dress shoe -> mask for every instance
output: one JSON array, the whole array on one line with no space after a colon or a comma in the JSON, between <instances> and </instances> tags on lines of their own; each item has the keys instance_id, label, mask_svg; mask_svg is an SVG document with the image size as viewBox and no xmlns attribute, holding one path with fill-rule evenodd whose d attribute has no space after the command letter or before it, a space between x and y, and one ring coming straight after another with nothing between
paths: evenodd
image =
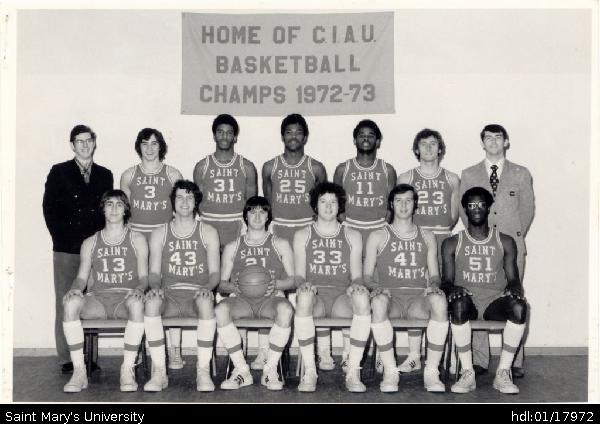
<instances>
[{"instance_id":1,"label":"dress shoe","mask_svg":"<svg viewBox=\"0 0 600 424\"><path fill-rule=\"evenodd\" d=\"M475 375L478 376L485 374L488 372L488 369L478 365L474 365L473 368L475 372Z\"/></svg>"},{"instance_id":2,"label":"dress shoe","mask_svg":"<svg viewBox=\"0 0 600 424\"><path fill-rule=\"evenodd\" d=\"M525 376L525 372L524 368L520 367L512 367L512 375L513 379L516 378L522 378Z\"/></svg>"}]
</instances>

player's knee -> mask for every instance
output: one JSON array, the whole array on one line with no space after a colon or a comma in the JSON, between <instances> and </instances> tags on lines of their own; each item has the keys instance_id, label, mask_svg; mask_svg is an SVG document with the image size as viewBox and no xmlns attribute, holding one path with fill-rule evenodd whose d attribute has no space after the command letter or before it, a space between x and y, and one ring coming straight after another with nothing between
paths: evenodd
<instances>
[{"instance_id":1,"label":"player's knee","mask_svg":"<svg viewBox=\"0 0 600 424\"><path fill-rule=\"evenodd\" d=\"M429 294L427 298L430 304L431 310L431 315L438 320L441 319L446 319L448 310L447 303L445 296L435 293L431 293L433 294Z\"/></svg>"},{"instance_id":2,"label":"player's knee","mask_svg":"<svg viewBox=\"0 0 600 424\"><path fill-rule=\"evenodd\" d=\"M230 306L225 302L221 302L216 306L214 311L215 313L216 319L218 324L227 324L231 319L231 315Z\"/></svg>"},{"instance_id":3,"label":"player's knee","mask_svg":"<svg viewBox=\"0 0 600 424\"><path fill-rule=\"evenodd\" d=\"M294 312L292 305L288 302L282 302L277 303L276 310L276 320L280 326L282 325L288 327L291 322Z\"/></svg>"},{"instance_id":4,"label":"player's knee","mask_svg":"<svg viewBox=\"0 0 600 424\"><path fill-rule=\"evenodd\" d=\"M144 311L144 304L142 300L138 299L134 299L128 298L128 302L126 304L129 316L129 320L137 322L143 321Z\"/></svg>"},{"instance_id":5,"label":"player's knee","mask_svg":"<svg viewBox=\"0 0 600 424\"><path fill-rule=\"evenodd\" d=\"M457 324L460 325L466 323L469 319L469 314L471 305L468 301L468 297L464 296L454 300L449 304L451 320L453 324Z\"/></svg>"},{"instance_id":6,"label":"player's knee","mask_svg":"<svg viewBox=\"0 0 600 424\"><path fill-rule=\"evenodd\" d=\"M509 320L514 323L519 324L523 324L526 322L528 306L525 301L519 299L515 299L512 303L509 312Z\"/></svg>"},{"instance_id":7,"label":"player's knee","mask_svg":"<svg viewBox=\"0 0 600 424\"><path fill-rule=\"evenodd\" d=\"M156 316L160 315L161 302L160 298L156 297L155 298L147 299L144 304L144 314L147 316Z\"/></svg>"},{"instance_id":8,"label":"player's knee","mask_svg":"<svg viewBox=\"0 0 600 424\"><path fill-rule=\"evenodd\" d=\"M362 292L360 293L354 293L351 297L352 307L354 314L363 315L367 315L371 313L371 310L369 296L367 292Z\"/></svg>"},{"instance_id":9,"label":"player's knee","mask_svg":"<svg viewBox=\"0 0 600 424\"><path fill-rule=\"evenodd\" d=\"M387 320L387 311L389 303L389 299L386 295L380 294L371 299L371 304L372 318L374 322L381 322Z\"/></svg>"},{"instance_id":10,"label":"player's knee","mask_svg":"<svg viewBox=\"0 0 600 424\"><path fill-rule=\"evenodd\" d=\"M296 312L300 314L304 314L312 312L313 298L312 293L301 292L297 292L296 299Z\"/></svg>"},{"instance_id":11,"label":"player's knee","mask_svg":"<svg viewBox=\"0 0 600 424\"><path fill-rule=\"evenodd\" d=\"M64 307L63 319L65 322L77 320L80 318L80 314L83 304L82 298L76 297L72 297L67 301L65 302Z\"/></svg>"}]
</instances>

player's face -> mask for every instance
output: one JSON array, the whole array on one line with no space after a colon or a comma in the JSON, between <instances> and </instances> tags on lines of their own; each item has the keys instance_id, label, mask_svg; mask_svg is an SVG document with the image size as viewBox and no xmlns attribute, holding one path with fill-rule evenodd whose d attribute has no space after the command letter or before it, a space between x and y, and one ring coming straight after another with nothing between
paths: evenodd
<instances>
[{"instance_id":1,"label":"player's face","mask_svg":"<svg viewBox=\"0 0 600 424\"><path fill-rule=\"evenodd\" d=\"M508 140L504 139L502 132L493 132L485 131L482 142L482 146L486 153L492 155L503 155L508 144Z\"/></svg>"},{"instance_id":2,"label":"player's face","mask_svg":"<svg viewBox=\"0 0 600 424\"><path fill-rule=\"evenodd\" d=\"M413 216L414 206L414 196L412 191L406 191L408 192L400 193L395 195L393 201L393 205L395 217L403 219L409 218Z\"/></svg>"},{"instance_id":3,"label":"player's face","mask_svg":"<svg viewBox=\"0 0 600 424\"><path fill-rule=\"evenodd\" d=\"M425 161L429 162L434 161L438 158L440 148L439 145L439 141L433 136L429 136L429 137L421 139L417 142L417 147L420 158L421 161Z\"/></svg>"},{"instance_id":4,"label":"player's face","mask_svg":"<svg viewBox=\"0 0 600 424\"><path fill-rule=\"evenodd\" d=\"M331 221L329 220L334 220L337 218L339 207L337 198L334 193L324 193L318 200L317 207L318 217L321 219Z\"/></svg>"},{"instance_id":5,"label":"player's face","mask_svg":"<svg viewBox=\"0 0 600 424\"><path fill-rule=\"evenodd\" d=\"M125 212L126 207L124 203L120 198L116 197L111 197L106 200L104 207L104 215L107 222L111 223L115 223L122 222Z\"/></svg>"},{"instance_id":6,"label":"player's face","mask_svg":"<svg viewBox=\"0 0 600 424\"><path fill-rule=\"evenodd\" d=\"M486 221L489 214L489 210L486 201L484 197L479 195L473 195L468 198L467 206L465 211L469 222L473 224L481 224Z\"/></svg>"},{"instance_id":7,"label":"player's face","mask_svg":"<svg viewBox=\"0 0 600 424\"><path fill-rule=\"evenodd\" d=\"M380 144L380 140L377 139L375 131L369 127L360 127L355 138L354 143L358 151L362 153L370 153L375 151L379 148Z\"/></svg>"},{"instance_id":8,"label":"player's face","mask_svg":"<svg viewBox=\"0 0 600 424\"><path fill-rule=\"evenodd\" d=\"M92 159L95 149L96 145L95 141L92 137L91 133L86 132L76 135L71 147L77 159L86 162Z\"/></svg>"},{"instance_id":9,"label":"player's face","mask_svg":"<svg viewBox=\"0 0 600 424\"><path fill-rule=\"evenodd\" d=\"M155 160L159 158L160 146L159 142L153 133L148 140L142 140L140 144L140 149L142 154L142 158L147 161L151 161Z\"/></svg>"},{"instance_id":10,"label":"player's face","mask_svg":"<svg viewBox=\"0 0 600 424\"><path fill-rule=\"evenodd\" d=\"M286 149L290 151L296 151L303 147L306 144L307 138L301 125L293 123L285 127L282 139Z\"/></svg>"},{"instance_id":11,"label":"player's face","mask_svg":"<svg viewBox=\"0 0 600 424\"><path fill-rule=\"evenodd\" d=\"M194 193L190 191L183 189L177 189L175 197L175 211L177 215L184 217L188 216L193 215L194 211L195 201Z\"/></svg>"},{"instance_id":12,"label":"player's face","mask_svg":"<svg viewBox=\"0 0 600 424\"><path fill-rule=\"evenodd\" d=\"M267 211L263 210L262 207L255 207L247 213L248 226L252 229L255 230L265 230L265 225L268 219L268 215Z\"/></svg>"},{"instance_id":13,"label":"player's face","mask_svg":"<svg viewBox=\"0 0 600 424\"><path fill-rule=\"evenodd\" d=\"M237 141L237 136L235 136L234 129L232 125L226 124L221 124L217 126L214 136L214 139L220 149L225 150L230 149L233 144Z\"/></svg>"}]
</instances>

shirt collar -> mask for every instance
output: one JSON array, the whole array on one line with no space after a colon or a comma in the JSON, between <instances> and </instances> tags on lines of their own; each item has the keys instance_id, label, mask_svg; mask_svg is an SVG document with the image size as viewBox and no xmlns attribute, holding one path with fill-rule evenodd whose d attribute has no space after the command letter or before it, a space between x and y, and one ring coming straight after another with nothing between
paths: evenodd
<instances>
[{"instance_id":1,"label":"shirt collar","mask_svg":"<svg viewBox=\"0 0 600 424\"><path fill-rule=\"evenodd\" d=\"M500 160L495 163L496 166L498 167L497 172L499 178L501 174L505 163L505 158L501 158ZM490 167L495 164L494 163L490 162L488 158L485 158L485 165L488 176L490 176L492 171Z\"/></svg>"}]
</instances>

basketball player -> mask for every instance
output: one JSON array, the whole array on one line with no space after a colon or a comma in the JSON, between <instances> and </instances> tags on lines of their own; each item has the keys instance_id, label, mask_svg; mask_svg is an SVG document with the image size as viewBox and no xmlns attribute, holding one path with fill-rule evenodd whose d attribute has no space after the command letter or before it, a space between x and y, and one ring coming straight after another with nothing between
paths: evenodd
<instances>
[{"instance_id":1,"label":"basketball player","mask_svg":"<svg viewBox=\"0 0 600 424\"><path fill-rule=\"evenodd\" d=\"M377 159L377 152L380 147L382 139L382 134L376 123L367 119L359 122L353 130L353 141L356 148L356 157L345 161L337 166L334 175L334 182L342 186L347 194L345 209L345 224L361 232L363 243L363 258L365 254L366 242L370 233L384 226L386 221L387 213L387 207L386 203L389 192L396 184L396 173L393 167L382 159ZM317 332L319 350L324 349L328 351L330 342L329 332ZM349 335L347 329L343 333L343 353L342 368L346 366L347 359L349 352Z\"/></svg>"},{"instance_id":2,"label":"basketball player","mask_svg":"<svg viewBox=\"0 0 600 424\"><path fill-rule=\"evenodd\" d=\"M494 199L492 194L482 187L474 187L467 190L462 197L461 204L467 217L467 229L444 241L442 246L443 262L443 289L448 294L452 328L462 369L459 381L452 386L451 391L457 393L468 393L476 388L475 376L472 360L470 320L479 319L507 321L503 333L503 346L497 371L493 383L493 387L503 393L514 394L519 393L518 387L512 382L511 365L522 338L524 331L528 307L524 297L517 264L517 247L513 238L489 226L488 218Z\"/></svg>"},{"instance_id":3,"label":"basketball player","mask_svg":"<svg viewBox=\"0 0 600 424\"><path fill-rule=\"evenodd\" d=\"M215 228L219 235L221 250L229 243L239 237L242 226L242 212L246 200L257 194L257 172L255 166L249 161L235 152L234 148L239 134L239 126L235 118L227 114L221 114L214 119L212 126L213 137L216 147L214 153L205 157L196 164L193 173L194 182L198 185L205 198L201 206L201 219Z\"/></svg>"},{"instance_id":4,"label":"basketball player","mask_svg":"<svg viewBox=\"0 0 600 424\"><path fill-rule=\"evenodd\" d=\"M451 231L458 220L460 199L459 194L460 181L457 175L441 167L440 163L446 153L446 147L441 134L437 131L429 129L422 129L415 137L412 148L414 154L419 162L418 166L400 175L398 179L399 184L403 183L412 185L416 190L419 197L413 220L415 224L424 229L430 230L435 236L437 245L438 263L441 267L441 245L444 239L451 235ZM409 357L399 368L401 372L406 373L417 369L418 362ZM421 330L409 331L409 345L414 346L421 344Z\"/></svg>"},{"instance_id":5,"label":"basketball player","mask_svg":"<svg viewBox=\"0 0 600 424\"><path fill-rule=\"evenodd\" d=\"M434 234L413 223L413 217L419 206L417 192L413 186L406 184L400 184L393 188L388 197L388 206L392 219L391 223L371 234L367 242L367 253L364 266L365 284L371 287L372 330L384 368L384 375L380 386L381 392L397 392L399 379L393 345L393 329L389 318L429 319L427 330L428 346L427 359L424 375L424 384L427 391L444 392L445 387L439 378L438 368L443 353L448 327L446 298L440 288L437 259L437 248ZM421 369L420 354L421 342L419 329L419 338L409 338L409 355L406 362L415 362L414 369ZM372 277L377 270L378 282Z\"/></svg>"},{"instance_id":6,"label":"basketball player","mask_svg":"<svg viewBox=\"0 0 600 424\"><path fill-rule=\"evenodd\" d=\"M84 335L81 319L127 319L124 338L124 357L120 372L120 390L124 392L137 391L134 369L135 358L144 333L143 312L143 303L144 293L148 285L148 246L146 240L141 234L131 231L126 225L130 215L130 205L124 191L111 189L105 192L101 199L100 208L104 215L105 227L82 243L79 270L71 288L63 297L64 309L63 326L74 368L72 377L64 387L64 392L78 392L87 388L88 382L83 355Z\"/></svg>"},{"instance_id":7,"label":"basketball player","mask_svg":"<svg viewBox=\"0 0 600 424\"><path fill-rule=\"evenodd\" d=\"M170 197L174 218L169 222L153 230L150 242L150 266L149 283L150 289L146 296L144 319L144 323L152 360L152 377L144 386L145 391L153 392L160 391L168 386L166 371L162 318L181 317L191 317L198 318L197 333L197 359L196 382L198 391L213 391L215 387L211 379L209 366L212 355L216 323L214 309L214 300L213 289L218 285L220 264L218 235L216 230L206 223L195 219L203 196L197 185L187 180L177 180L174 185Z\"/></svg>"},{"instance_id":8,"label":"basketball player","mask_svg":"<svg viewBox=\"0 0 600 424\"><path fill-rule=\"evenodd\" d=\"M281 139L284 145L284 152L264 164L262 168L262 183L264 195L272 206L273 212L272 232L277 236L286 239L292 246L294 233L299 229L312 223L313 212L310 206L309 197L310 190L317 184L327 180L326 170L322 163L304 154L304 147L308 139L309 131L305 118L298 114L291 114L284 118L281 124ZM262 369L263 363L266 359L266 353L268 346L268 334L259 329L259 352L256 358L251 364L251 369ZM330 354L318 358L329 358L330 362L319 362L320 366L324 366L329 369L333 369L333 360Z\"/></svg>"},{"instance_id":9,"label":"basketball player","mask_svg":"<svg viewBox=\"0 0 600 424\"><path fill-rule=\"evenodd\" d=\"M169 198L174 182L182 178L181 173L176 169L164 163L168 147L161 132L152 128L144 128L138 133L135 143L135 149L142 162L128 169L121 176L120 187L127 195L131 203L131 218L129 222L130 228L145 235L149 242L151 231L172 219L172 210L171 203ZM169 349L169 369L182 369L185 363L181 355L181 329L171 328L169 334L171 343Z\"/></svg>"},{"instance_id":10,"label":"basketball player","mask_svg":"<svg viewBox=\"0 0 600 424\"><path fill-rule=\"evenodd\" d=\"M247 200L243 210L243 218L247 228L246 234L229 243L223 251L220 290L226 293L236 293L235 297L230 296L222 300L216 307L217 331L230 356L235 368L230 377L221 384L221 388L227 390L237 389L253 384L253 379L241 349L241 336L232 320L243 318L266 318L274 320L269 336L269 349L261 380L261 384L266 386L268 390L280 390L284 387L277 372L277 365L290 336L293 307L285 297L275 296L275 290L287 290L294 287L294 276L293 255L291 247L287 241L268 232L267 229L272 220L272 210L266 198L259 196L253 196ZM240 291L237 282L238 275L248 266L259 264L271 272L272 277L265 296L254 300L246 296Z\"/></svg>"},{"instance_id":11,"label":"basketball player","mask_svg":"<svg viewBox=\"0 0 600 424\"><path fill-rule=\"evenodd\" d=\"M312 392L316 390L317 376L314 352L314 341L315 333L314 318L326 317L353 318L350 330L350 349L345 381L346 387L350 392L365 392L366 388L360 379L360 363L370 331L371 315L368 290L362 283L362 241L360 233L351 227L342 225L338 220L339 215L343 213L346 202L346 194L341 186L327 181L317 185L310 193L311 206L317 217L316 222L310 226L297 231L294 237L294 252L297 290L296 311L294 322L305 370L297 390L303 392Z\"/></svg>"}]
</instances>

